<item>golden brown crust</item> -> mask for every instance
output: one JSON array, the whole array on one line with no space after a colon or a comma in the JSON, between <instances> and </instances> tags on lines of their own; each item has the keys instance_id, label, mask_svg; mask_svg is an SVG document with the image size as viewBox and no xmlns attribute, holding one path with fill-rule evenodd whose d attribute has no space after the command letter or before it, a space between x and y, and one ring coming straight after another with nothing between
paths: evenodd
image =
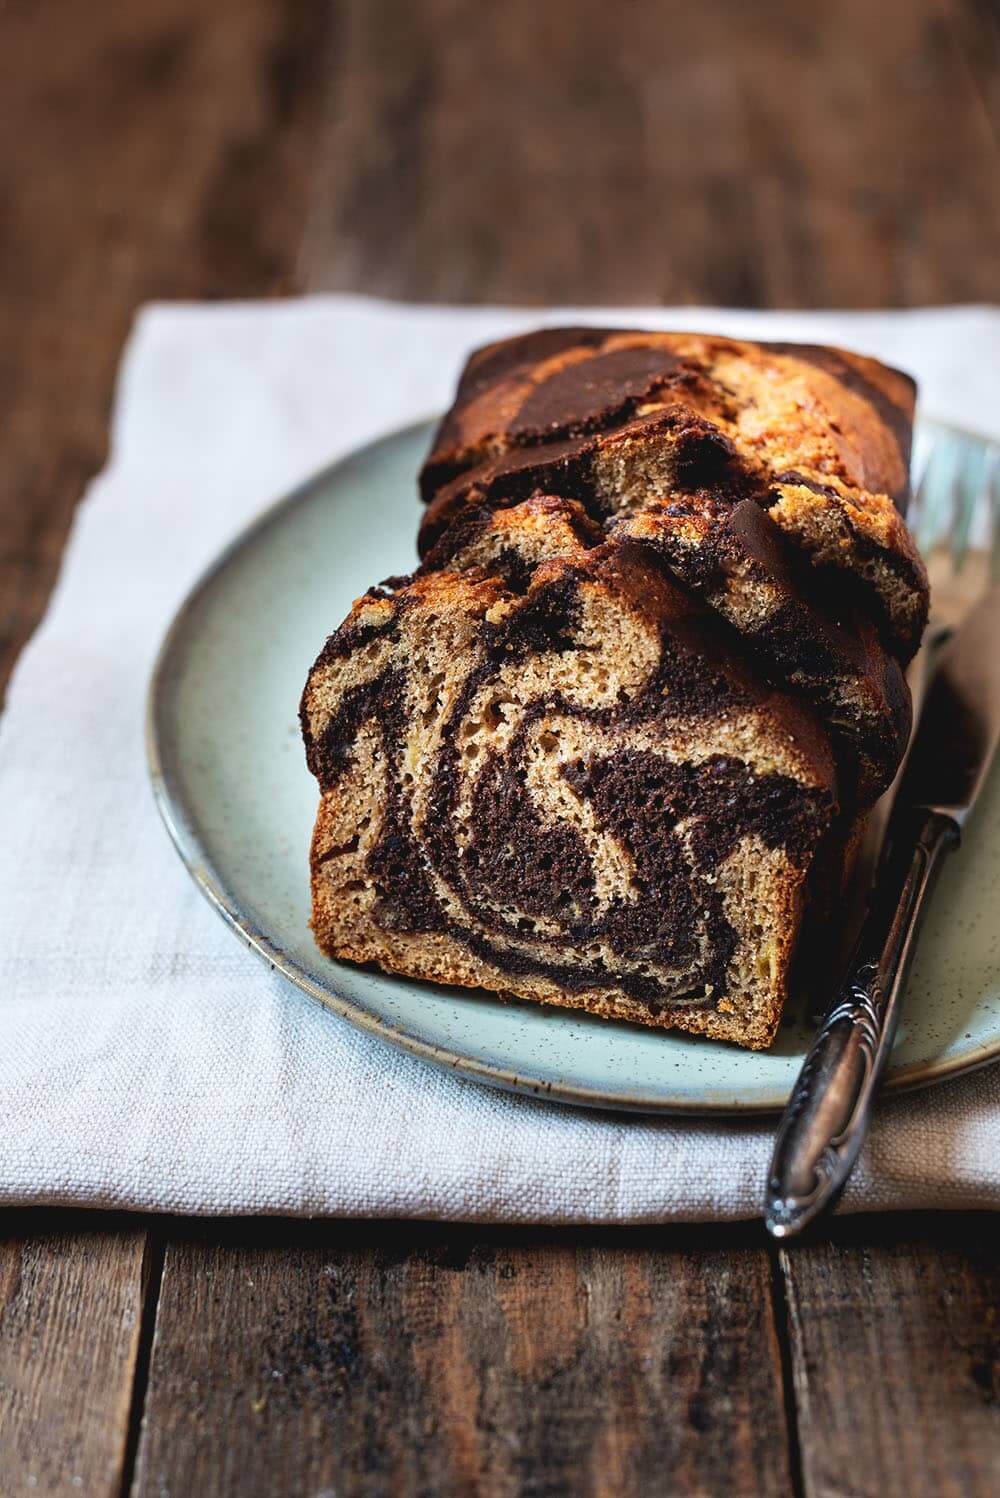
<instances>
[{"instance_id":1,"label":"golden brown crust","mask_svg":"<svg viewBox=\"0 0 1000 1498\"><path fill-rule=\"evenodd\" d=\"M526 497L529 485L593 503L592 508L610 513L619 502L614 484L602 486L602 465L620 471L622 438L631 437L650 499L662 483L670 494L689 489L756 499L817 567L848 573L880 610L895 653L908 660L926 622L926 572L901 517L906 508L914 387L907 376L867 358L838 349L747 342L706 335L559 329L487 347L472 357L454 406L441 424L422 474L421 487L431 508L424 528L426 546L466 502L510 503Z\"/></svg>"},{"instance_id":2,"label":"golden brown crust","mask_svg":"<svg viewBox=\"0 0 1000 1498\"><path fill-rule=\"evenodd\" d=\"M471 356L454 405L442 422L423 470L428 499L440 486L439 470L460 471L511 447L597 431L668 400L682 401L755 451L801 453L804 466L826 472L867 493L886 493L903 501L908 491L908 457L916 387L907 375L849 351L805 345L751 342L710 335L591 329L554 329L487 346ZM500 357L510 345L518 349L515 361Z\"/></svg>"}]
</instances>

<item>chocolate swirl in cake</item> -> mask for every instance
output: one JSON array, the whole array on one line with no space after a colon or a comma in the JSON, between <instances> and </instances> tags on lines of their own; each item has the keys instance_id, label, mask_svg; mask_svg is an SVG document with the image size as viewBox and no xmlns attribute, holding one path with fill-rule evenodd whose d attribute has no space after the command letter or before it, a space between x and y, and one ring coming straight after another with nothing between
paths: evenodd
<instances>
[{"instance_id":1,"label":"chocolate swirl in cake","mask_svg":"<svg viewBox=\"0 0 1000 1498\"><path fill-rule=\"evenodd\" d=\"M559 1004L581 994L595 1010L767 1045L777 1021L806 871L835 811L833 767L823 732L808 711L757 682L728 628L648 564L639 547L585 544L587 521L565 502L540 500L509 510L489 534L479 533L449 571L424 574L385 599L366 596L315 666L302 704L310 766L324 791L314 844L314 925L324 949L447 980L521 992Z\"/></svg>"}]
</instances>

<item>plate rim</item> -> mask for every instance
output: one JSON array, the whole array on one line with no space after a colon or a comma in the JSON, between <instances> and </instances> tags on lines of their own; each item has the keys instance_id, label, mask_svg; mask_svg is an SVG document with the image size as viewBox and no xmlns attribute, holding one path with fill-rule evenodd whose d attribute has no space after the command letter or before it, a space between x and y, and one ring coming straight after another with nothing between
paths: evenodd
<instances>
[{"instance_id":1,"label":"plate rim","mask_svg":"<svg viewBox=\"0 0 1000 1498\"><path fill-rule=\"evenodd\" d=\"M144 719L145 754L154 800L172 843L194 884L225 923L254 953L298 988L343 1020L405 1052L481 1084L566 1105L598 1110L662 1116L717 1117L767 1116L782 1112L790 1094L780 1090L750 1101L668 1098L639 1091L606 1092L602 1089L532 1077L428 1041L392 1024L315 979L273 939L251 921L213 863L183 800L166 745L164 713L170 679L177 672L178 656L199 604L231 562L282 517L332 481L344 467L379 445L408 438L440 419L432 414L384 432L345 452L259 512L228 541L196 578L176 609L158 647L147 688ZM983 1043L949 1060L916 1062L887 1072L881 1090L892 1093L911 1091L975 1071L1000 1059L1000 1032L995 1041ZM920 415L920 423L1000 450L999 439L930 415Z\"/></svg>"}]
</instances>

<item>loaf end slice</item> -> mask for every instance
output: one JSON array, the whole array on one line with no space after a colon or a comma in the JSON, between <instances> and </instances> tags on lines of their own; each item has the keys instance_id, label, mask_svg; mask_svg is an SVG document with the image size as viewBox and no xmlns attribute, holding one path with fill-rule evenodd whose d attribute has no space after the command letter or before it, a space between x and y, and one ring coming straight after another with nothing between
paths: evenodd
<instances>
[{"instance_id":1,"label":"loaf end slice","mask_svg":"<svg viewBox=\"0 0 1000 1498\"><path fill-rule=\"evenodd\" d=\"M810 869L836 821L836 787L828 737L809 707L764 682L729 627L626 541L595 545L589 521L571 502L541 498L506 510L450 566L363 597L317 659L302 700L307 758L322 790L311 855L314 934L325 953L421 979L470 986L654 1026L680 1028L762 1049L772 1043L784 1006Z\"/></svg>"}]
</instances>

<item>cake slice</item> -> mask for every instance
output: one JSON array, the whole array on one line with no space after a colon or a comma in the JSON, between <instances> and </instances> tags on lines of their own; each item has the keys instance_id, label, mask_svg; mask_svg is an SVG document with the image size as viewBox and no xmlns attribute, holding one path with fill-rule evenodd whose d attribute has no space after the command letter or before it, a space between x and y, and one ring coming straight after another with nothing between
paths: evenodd
<instances>
[{"instance_id":1,"label":"cake slice","mask_svg":"<svg viewBox=\"0 0 1000 1498\"><path fill-rule=\"evenodd\" d=\"M315 663L302 701L302 718L309 763L320 784L321 802L312 848L313 930L327 954L438 982L480 987L607 1016L698 1032L757 1048L771 1044L782 1012L810 867L837 814L835 772L827 734L811 709L758 676L734 631L650 562L641 544L602 541L577 506L541 498L514 508L444 567L361 599Z\"/></svg>"}]
</instances>

